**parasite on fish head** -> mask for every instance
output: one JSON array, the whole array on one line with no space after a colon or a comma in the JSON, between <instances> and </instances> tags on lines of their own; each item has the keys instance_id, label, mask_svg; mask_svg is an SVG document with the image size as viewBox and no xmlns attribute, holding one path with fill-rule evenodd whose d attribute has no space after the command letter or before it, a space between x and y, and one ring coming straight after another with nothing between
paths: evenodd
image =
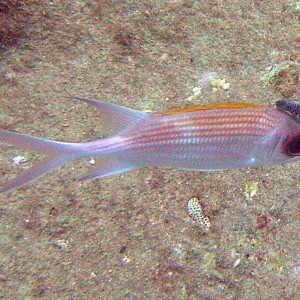
<instances>
[{"instance_id":1,"label":"parasite on fish head","mask_svg":"<svg viewBox=\"0 0 300 300\"><path fill-rule=\"evenodd\" d=\"M280 100L276 102L276 108L280 111L287 114L293 118L297 123L300 123L300 104L286 100ZM300 156L300 135L295 136L291 141L290 140L286 147L286 152L291 156Z\"/></svg>"},{"instance_id":2,"label":"parasite on fish head","mask_svg":"<svg viewBox=\"0 0 300 300\"><path fill-rule=\"evenodd\" d=\"M286 100L280 100L276 102L276 108L279 110L292 116L296 121L300 123L300 104Z\"/></svg>"}]
</instances>

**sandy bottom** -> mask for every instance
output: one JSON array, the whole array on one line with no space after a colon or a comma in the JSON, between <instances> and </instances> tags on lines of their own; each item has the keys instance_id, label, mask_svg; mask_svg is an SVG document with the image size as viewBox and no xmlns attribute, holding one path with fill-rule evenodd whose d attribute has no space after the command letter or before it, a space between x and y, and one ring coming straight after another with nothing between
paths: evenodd
<instances>
[{"instance_id":1,"label":"sandy bottom","mask_svg":"<svg viewBox=\"0 0 300 300\"><path fill-rule=\"evenodd\" d=\"M299 164L211 173L189 172L161 168L145 169L105 179L79 182L78 178L92 167L88 159L64 166L24 187L0 196L1 214L0 230L1 234L0 298L11 299L300 299L300 267L300 189ZM0 63L0 128L56 140L77 142L97 139L104 132L101 117L91 106L68 99L68 95L95 98L140 110L160 111L195 104L242 101L271 106L279 99L288 98L299 102L299 65L300 61L299 32L300 8L292 1L194 1L190 0L168 1L37 1L38 6L21 4L14 13L23 12L14 19L26 17L14 42L5 44ZM41 157L1 143L0 148L1 185L37 162ZM205 234L186 213L187 202L194 197L198 197L204 212L211 222L211 227ZM218 79L203 86L202 75L213 71ZM11 158L24 155L24 160L17 165L12 165Z\"/></svg>"}]
</instances>

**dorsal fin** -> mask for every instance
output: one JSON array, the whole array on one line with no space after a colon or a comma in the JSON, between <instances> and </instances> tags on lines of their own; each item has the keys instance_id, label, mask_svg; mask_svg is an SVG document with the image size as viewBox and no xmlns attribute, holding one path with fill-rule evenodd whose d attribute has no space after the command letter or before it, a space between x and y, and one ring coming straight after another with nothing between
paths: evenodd
<instances>
[{"instance_id":1,"label":"dorsal fin","mask_svg":"<svg viewBox=\"0 0 300 300\"><path fill-rule=\"evenodd\" d=\"M139 111L118 105L98 100L94 100L85 98L71 96L70 98L76 100L82 101L89 104L95 106L97 110L101 113L101 117L103 121L104 126L103 128L103 132L105 136L109 136L120 132L128 128L134 124L139 120L146 117L147 113Z\"/></svg>"},{"instance_id":2,"label":"dorsal fin","mask_svg":"<svg viewBox=\"0 0 300 300\"><path fill-rule=\"evenodd\" d=\"M258 108L263 106L251 103L238 102L235 102L231 103L217 103L202 105L187 106L187 107L171 109L172 110L160 112L160 114L166 115L179 113L196 111L198 110L202 110L221 109L225 109L244 108Z\"/></svg>"}]
</instances>

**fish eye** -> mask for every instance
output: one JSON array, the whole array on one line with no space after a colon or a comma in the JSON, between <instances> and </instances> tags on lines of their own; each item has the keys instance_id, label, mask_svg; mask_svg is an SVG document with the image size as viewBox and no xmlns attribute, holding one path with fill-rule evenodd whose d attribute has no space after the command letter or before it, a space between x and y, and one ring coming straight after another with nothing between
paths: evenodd
<instances>
[{"instance_id":1,"label":"fish eye","mask_svg":"<svg viewBox=\"0 0 300 300\"><path fill-rule=\"evenodd\" d=\"M288 154L292 156L300 156L300 138L299 136L295 138L290 142L289 142L286 149Z\"/></svg>"}]
</instances>

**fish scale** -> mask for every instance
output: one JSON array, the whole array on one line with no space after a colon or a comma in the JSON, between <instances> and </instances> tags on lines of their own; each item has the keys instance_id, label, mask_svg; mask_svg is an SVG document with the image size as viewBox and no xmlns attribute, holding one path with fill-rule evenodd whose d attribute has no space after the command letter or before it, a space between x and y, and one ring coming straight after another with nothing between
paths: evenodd
<instances>
[{"instance_id":1,"label":"fish scale","mask_svg":"<svg viewBox=\"0 0 300 300\"><path fill-rule=\"evenodd\" d=\"M209 121L204 123L202 120L205 116L206 111L199 111L196 117L194 113L192 116L178 116L178 120L175 116L168 120L168 116L164 116L165 120L157 118L158 126L154 120L150 126L145 129L134 128L132 132L127 132L126 135L130 135L126 142L131 144L136 148L145 144L151 147L157 147L156 142L164 142L173 141L173 143L178 145L183 144L197 143L201 144L213 141L220 137L224 137L223 143L227 142L226 137L253 137L264 136L267 130L274 125L274 118L269 118L268 114L263 114L264 118L260 116L254 119L253 115L250 120L248 116L238 114L238 112L230 116L235 116L235 122L231 124L228 122L228 118L225 118L226 122L223 123L223 119L220 119L223 115L228 116L228 112L219 113L219 118L215 120L215 116L211 116L215 123ZM219 144L220 139L216 140Z\"/></svg>"}]
</instances>

